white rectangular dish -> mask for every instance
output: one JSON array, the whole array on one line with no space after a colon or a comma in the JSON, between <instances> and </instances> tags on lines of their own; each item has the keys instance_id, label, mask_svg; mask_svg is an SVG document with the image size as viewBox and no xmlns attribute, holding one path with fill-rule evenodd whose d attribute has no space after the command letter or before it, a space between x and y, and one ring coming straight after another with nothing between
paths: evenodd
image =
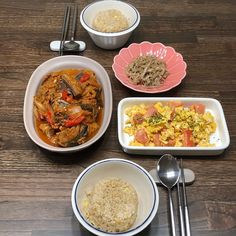
<instances>
[{"instance_id":1,"label":"white rectangular dish","mask_svg":"<svg viewBox=\"0 0 236 236\"><path fill-rule=\"evenodd\" d=\"M118 137L120 144L123 148L124 152L132 154L151 155L161 155L167 153L175 155L216 155L220 154L228 147L230 143L230 139L228 130L222 107L219 101L215 99L209 98L202 98L180 97L168 97L164 98L152 97L145 98L141 97L135 97L133 98L126 98L121 100L118 105L118 113L117 111L118 119ZM210 141L215 144L215 146L207 147L166 147L134 146L130 146L129 143L133 137L130 136L124 132L124 128L128 117L125 113L125 110L129 107L133 105L144 104L152 104L158 102L167 102L169 101L180 101L184 104L188 104L189 105L199 103L204 104L207 112L208 110L214 117L217 125L216 132L210 136Z\"/></svg>"}]
</instances>

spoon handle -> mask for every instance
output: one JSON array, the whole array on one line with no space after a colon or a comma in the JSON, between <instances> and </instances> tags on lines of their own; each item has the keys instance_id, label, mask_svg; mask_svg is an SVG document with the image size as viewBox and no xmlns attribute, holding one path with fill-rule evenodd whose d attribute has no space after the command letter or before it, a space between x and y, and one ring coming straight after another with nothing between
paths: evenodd
<instances>
[{"instance_id":1,"label":"spoon handle","mask_svg":"<svg viewBox=\"0 0 236 236\"><path fill-rule=\"evenodd\" d=\"M174 213L173 206L173 202L172 198L171 189L168 189L169 201L170 210L171 226L172 236L176 236L175 227Z\"/></svg>"}]
</instances>

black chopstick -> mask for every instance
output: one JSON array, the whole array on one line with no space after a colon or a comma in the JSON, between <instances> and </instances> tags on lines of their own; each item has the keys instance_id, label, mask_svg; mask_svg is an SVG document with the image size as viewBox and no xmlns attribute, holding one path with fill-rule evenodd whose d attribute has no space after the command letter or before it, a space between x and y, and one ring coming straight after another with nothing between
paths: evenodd
<instances>
[{"instance_id":1,"label":"black chopstick","mask_svg":"<svg viewBox=\"0 0 236 236\"><path fill-rule=\"evenodd\" d=\"M184 174L182 158L181 157L180 162L181 175L182 183L182 191L183 195L184 213L184 222L185 224L186 236L191 236L190 222L189 217L188 206L187 202L187 198L185 184L185 178Z\"/></svg>"},{"instance_id":2,"label":"black chopstick","mask_svg":"<svg viewBox=\"0 0 236 236\"><path fill-rule=\"evenodd\" d=\"M63 49L67 33L68 29L70 14L70 6L66 6L66 9L65 10L63 23L62 32L60 43L59 55L61 55L59 56L63 55Z\"/></svg>"}]
</instances>

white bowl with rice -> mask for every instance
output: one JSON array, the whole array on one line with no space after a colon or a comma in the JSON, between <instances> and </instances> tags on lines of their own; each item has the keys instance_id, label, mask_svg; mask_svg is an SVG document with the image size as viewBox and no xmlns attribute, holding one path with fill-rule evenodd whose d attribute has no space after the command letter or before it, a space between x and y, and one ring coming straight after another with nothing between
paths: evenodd
<instances>
[{"instance_id":1,"label":"white bowl with rice","mask_svg":"<svg viewBox=\"0 0 236 236\"><path fill-rule=\"evenodd\" d=\"M140 232L148 226L156 215L159 203L159 194L155 183L153 179L146 170L134 162L122 159L113 158L99 161L86 168L79 176L75 182L72 191L71 202L72 200L72 207L75 215L79 221L87 230L96 235L101 236L115 235L126 236L134 235Z\"/></svg>"},{"instance_id":2,"label":"white bowl with rice","mask_svg":"<svg viewBox=\"0 0 236 236\"><path fill-rule=\"evenodd\" d=\"M130 4L121 1L111 0L104 0L102 1L97 1L90 4L83 9L80 15L80 21L85 30L86 30L96 45L101 48L110 50L122 47L128 40L132 33L140 23L140 15L138 11L135 7Z\"/></svg>"}]
</instances>

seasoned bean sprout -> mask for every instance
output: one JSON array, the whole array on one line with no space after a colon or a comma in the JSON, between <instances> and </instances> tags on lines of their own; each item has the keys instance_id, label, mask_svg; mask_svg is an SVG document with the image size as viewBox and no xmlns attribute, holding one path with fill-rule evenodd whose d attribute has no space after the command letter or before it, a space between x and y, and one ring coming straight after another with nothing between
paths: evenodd
<instances>
[{"instance_id":1,"label":"seasoned bean sprout","mask_svg":"<svg viewBox=\"0 0 236 236\"><path fill-rule=\"evenodd\" d=\"M148 86L157 86L161 84L162 84L169 74L166 68L166 64L162 61L157 59L156 56L152 55L147 55L143 56L140 56L134 60L131 64L128 65L126 69L126 73L128 77L134 84Z\"/></svg>"}]
</instances>

